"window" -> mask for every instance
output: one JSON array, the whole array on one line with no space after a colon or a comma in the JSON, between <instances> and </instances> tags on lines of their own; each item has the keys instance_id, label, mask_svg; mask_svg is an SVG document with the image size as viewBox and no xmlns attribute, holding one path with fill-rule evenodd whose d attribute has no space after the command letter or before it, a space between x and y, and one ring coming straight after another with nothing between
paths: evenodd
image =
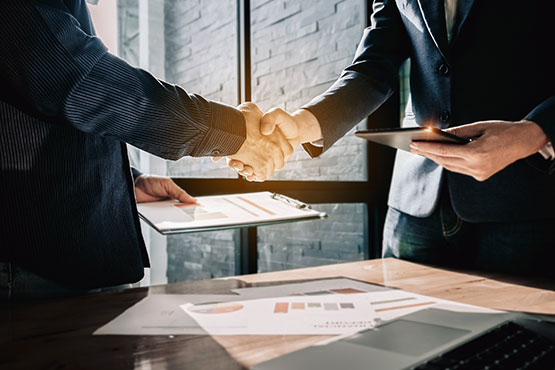
<instances>
[{"instance_id":1,"label":"window","mask_svg":"<svg viewBox=\"0 0 555 370\"><path fill-rule=\"evenodd\" d=\"M264 110L277 106L292 112L328 88L351 61L367 20L367 2L362 0L325 1L209 0L118 0L117 4L108 0L88 1L100 38L109 37L104 31L116 23L117 36L112 51L132 64L148 70L158 77L179 85L189 92L235 106L248 96ZM130 147L130 156L133 164L144 172L171 176L193 195L203 195L210 189L223 193L266 190L284 193L310 203L331 216L328 220L299 222L244 230L230 230L163 237L143 224L143 229L153 266L144 284L153 284L232 275L236 273L267 271L363 259L378 253L387 187L388 176L379 150L367 148L367 142L354 137L351 132L320 158L311 160L303 150L297 150L290 162L269 181L263 184L247 184L223 163L213 164L209 158L184 158L175 162L162 160ZM361 122L358 128L365 127L366 122ZM398 107L392 111L398 115Z\"/></svg>"}]
</instances>

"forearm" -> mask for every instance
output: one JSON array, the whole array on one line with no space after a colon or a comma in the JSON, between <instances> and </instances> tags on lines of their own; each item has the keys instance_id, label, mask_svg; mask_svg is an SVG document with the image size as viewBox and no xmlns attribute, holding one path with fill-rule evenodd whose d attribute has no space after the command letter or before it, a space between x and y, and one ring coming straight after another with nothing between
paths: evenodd
<instances>
[{"instance_id":1,"label":"forearm","mask_svg":"<svg viewBox=\"0 0 555 370\"><path fill-rule=\"evenodd\" d=\"M185 155L202 156L233 154L239 149L245 138L245 123L242 114L234 108L206 100L199 96L187 93L179 87L160 81L147 72L133 67L122 60L108 53L101 41L82 28L62 2L7 2L0 2L0 83L3 95L11 95L14 104L20 105L30 114L39 116L46 121L61 125L65 124L83 132L110 137L129 143L153 154L169 159L177 159Z\"/></svg>"},{"instance_id":2,"label":"forearm","mask_svg":"<svg viewBox=\"0 0 555 370\"><path fill-rule=\"evenodd\" d=\"M167 159L178 159L185 155L202 156L234 154L240 147L246 135L244 118L240 112L234 108L214 102L208 101L199 96L189 94L179 87L160 81L147 72L130 66L117 57L107 54L100 60L86 77L71 92L64 107L64 115L71 124L83 131L105 136L110 136L129 143L139 148Z\"/></svg>"},{"instance_id":3,"label":"forearm","mask_svg":"<svg viewBox=\"0 0 555 370\"><path fill-rule=\"evenodd\" d=\"M326 150L356 125L372 113L384 102L389 98L398 85L398 73L400 65L408 58L411 49L405 29L395 2L391 0L378 0L373 3L372 25L365 30L358 47L352 64L345 69L339 79L325 92L303 107L311 112L317 119L320 125L323 139L323 150Z\"/></svg>"}]
</instances>

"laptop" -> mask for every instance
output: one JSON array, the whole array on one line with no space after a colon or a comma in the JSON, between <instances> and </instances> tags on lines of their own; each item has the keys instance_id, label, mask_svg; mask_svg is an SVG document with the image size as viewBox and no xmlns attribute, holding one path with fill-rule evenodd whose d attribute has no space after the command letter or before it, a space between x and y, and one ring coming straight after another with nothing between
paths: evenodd
<instances>
[{"instance_id":1,"label":"laptop","mask_svg":"<svg viewBox=\"0 0 555 370\"><path fill-rule=\"evenodd\" d=\"M483 369L527 369L550 370L555 369L555 323L530 315L514 313L465 313L431 308L414 313L384 323L375 328L364 331L328 344L312 346L254 366L253 370L323 370L327 369L342 370L397 370L406 369L429 370L448 369L452 370Z\"/></svg>"}]
</instances>

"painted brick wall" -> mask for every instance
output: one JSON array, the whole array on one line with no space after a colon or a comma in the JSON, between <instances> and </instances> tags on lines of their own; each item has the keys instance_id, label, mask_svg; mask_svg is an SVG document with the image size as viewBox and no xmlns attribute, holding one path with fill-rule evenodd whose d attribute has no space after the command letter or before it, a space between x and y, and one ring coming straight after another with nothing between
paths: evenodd
<instances>
[{"instance_id":1,"label":"painted brick wall","mask_svg":"<svg viewBox=\"0 0 555 370\"><path fill-rule=\"evenodd\" d=\"M291 112L330 86L352 59L363 29L363 0L251 0L253 99L264 110L277 105ZM234 105L237 101L237 45L235 0L164 0L165 72L166 79L183 87L190 93L197 93L211 99ZM259 228L259 271L268 271L362 259L368 241L366 207L359 204L331 205L314 205L331 216L328 220L294 223ZM237 231L222 231L167 237L168 268L167 273L169 282L234 275L235 249L238 239ZM320 159L311 159L303 152L297 152L288 165L275 176L279 179L342 181L366 179L366 143L350 135L339 142ZM205 177L233 177L234 173L222 166L217 167L208 159L186 158L177 162L167 162L168 174L172 176ZM137 11L124 8L138 0L120 0L120 12L127 12L128 18L119 27L125 27L127 36L122 45L126 58L132 62L137 58L134 51L138 37L133 30Z\"/></svg>"},{"instance_id":2,"label":"painted brick wall","mask_svg":"<svg viewBox=\"0 0 555 370\"><path fill-rule=\"evenodd\" d=\"M236 106L238 101L237 94L237 45L236 0L165 0L165 13L166 70L166 80L184 87L187 92L201 95L205 98ZM168 162L168 172L169 176L194 177L236 177L236 173L228 168L225 163L215 164L208 158L184 158L176 162Z\"/></svg>"},{"instance_id":3,"label":"painted brick wall","mask_svg":"<svg viewBox=\"0 0 555 370\"><path fill-rule=\"evenodd\" d=\"M251 5L253 99L264 111L276 105L291 112L305 104L329 87L352 60L364 27L364 2L359 0L273 0L252 0ZM259 271L269 271L361 259L368 242L366 209L364 205L347 205L314 205L318 209L327 212L330 216L329 220L278 225L259 228ZM366 142L354 137L351 133L337 143L319 159L311 159L303 150L297 150L288 164L272 178L279 179L341 181L366 180Z\"/></svg>"},{"instance_id":4,"label":"painted brick wall","mask_svg":"<svg viewBox=\"0 0 555 370\"><path fill-rule=\"evenodd\" d=\"M253 99L264 111L276 105L291 112L305 104L329 87L352 60L364 27L364 1L360 0L252 0L251 5L251 13L253 84ZM352 133L342 139L320 158L311 160L302 149L298 149L285 168L277 172L273 179L325 180L333 181L366 180L366 142L353 136Z\"/></svg>"},{"instance_id":5,"label":"painted brick wall","mask_svg":"<svg viewBox=\"0 0 555 370\"><path fill-rule=\"evenodd\" d=\"M208 99L225 103L233 106L237 105L237 57L236 0L165 0L165 71L167 80L184 88L187 92L201 95ZM170 236L167 240L168 264L167 276L169 282L235 275L235 246L239 233L235 230L224 231ZM216 165L208 158L184 158L176 162L167 162L168 175L187 177L236 177L235 171L230 170L225 163Z\"/></svg>"}]
</instances>

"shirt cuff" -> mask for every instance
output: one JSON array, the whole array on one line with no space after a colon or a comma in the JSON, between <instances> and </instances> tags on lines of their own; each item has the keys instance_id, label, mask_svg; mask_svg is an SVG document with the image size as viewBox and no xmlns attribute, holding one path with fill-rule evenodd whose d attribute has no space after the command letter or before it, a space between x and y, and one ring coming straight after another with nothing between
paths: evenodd
<instances>
[{"instance_id":1,"label":"shirt cuff","mask_svg":"<svg viewBox=\"0 0 555 370\"><path fill-rule=\"evenodd\" d=\"M193 157L210 156L217 157L235 154L239 150L246 138L246 123L243 114L238 110L230 106L223 104L214 102L210 102L211 106L211 126L204 136L204 138L192 154Z\"/></svg>"},{"instance_id":2,"label":"shirt cuff","mask_svg":"<svg viewBox=\"0 0 555 370\"><path fill-rule=\"evenodd\" d=\"M132 177L134 182L138 179L137 178L143 174L142 172L132 167L131 169L132 173Z\"/></svg>"},{"instance_id":3,"label":"shirt cuff","mask_svg":"<svg viewBox=\"0 0 555 370\"><path fill-rule=\"evenodd\" d=\"M555 158L555 151L551 142L549 142L538 152L547 160L554 160Z\"/></svg>"}]
</instances>

